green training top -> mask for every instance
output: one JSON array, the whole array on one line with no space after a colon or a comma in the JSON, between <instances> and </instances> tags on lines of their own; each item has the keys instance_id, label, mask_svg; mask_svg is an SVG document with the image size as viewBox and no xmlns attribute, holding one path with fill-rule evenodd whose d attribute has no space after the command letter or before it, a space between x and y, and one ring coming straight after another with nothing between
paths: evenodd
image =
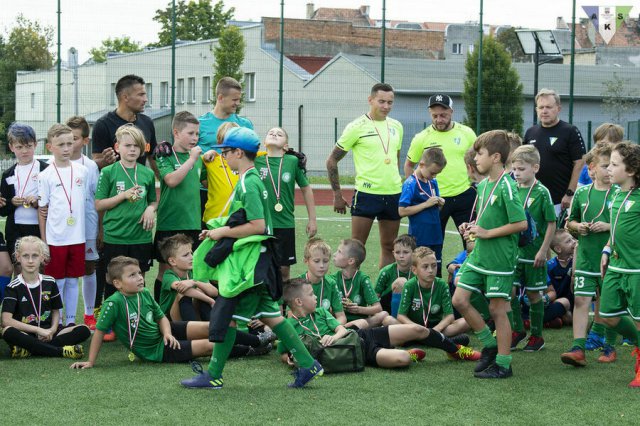
<instances>
[{"instance_id":1,"label":"green training top","mask_svg":"<svg viewBox=\"0 0 640 426\"><path fill-rule=\"evenodd\" d=\"M400 304L398 310L398 315L406 315L410 320L419 325L426 326L424 319L426 316L428 324L437 324L446 316L453 314L452 304L448 286L446 282L440 278L436 277L430 289L425 289L419 285L417 277L414 277L406 282L402 292ZM431 306L429 311L429 303L431 300Z\"/></svg>"},{"instance_id":2,"label":"green training top","mask_svg":"<svg viewBox=\"0 0 640 426\"><path fill-rule=\"evenodd\" d=\"M192 273L188 271L187 278L180 278L173 270L169 269L164 272L163 277L159 301L159 304L164 314L168 316L171 308L174 302L177 295L177 291L170 286L175 282L191 279Z\"/></svg>"},{"instance_id":3,"label":"green training top","mask_svg":"<svg viewBox=\"0 0 640 426\"><path fill-rule=\"evenodd\" d=\"M392 283L397 279L401 277L409 279L413 276L411 270L404 272L400 271L397 267L397 263L395 262L391 264L386 266L381 269L376 282L375 289L376 294L378 294L381 298L392 291Z\"/></svg>"},{"instance_id":4,"label":"green training top","mask_svg":"<svg viewBox=\"0 0 640 426\"><path fill-rule=\"evenodd\" d=\"M622 191L618 188L615 193L610 214L612 228L611 231L612 248L613 252L610 258L609 270L620 273L631 274L640 274L640 246L637 239L640 235L640 190L635 188L630 195L628 191Z\"/></svg>"},{"instance_id":5,"label":"green training top","mask_svg":"<svg viewBox=\"0 0 640 426\"><path fill-rule=\"evenodd\" d=\"M294 215L295 187L296 183L301 189L309 185L305 172L299 166L298 158L292 155L285 154L281 157L269 157L268 155L256 157L255 166L264 185L268 194L268 203L274 228L295 228L295 219ZM279 189L280 196L279 201L283 208L279 213L274 208L278 200L274 186ZM278 173L282 162L280 178L278 180ZM267 158L269 161L269 168L267 168Z\"/></svg>"},{"instance_id":6,"label":"green training top","mask_svg":"<svg viewBox=\"0 0 640 426\"><path fill-rule=\"evenodd\" d=\"M171 155L157 158L157 164L161 179L161 194L158 208L157 225L156 230L163 231L188 230L201 230L201 225L199 189L201 180L206 180L206 171L203 166L201 156L197 159L192 168L178 185L172 188L167 185L164 180L165 176L175 171L191 157L188 152L184 153L174 152L175 156Z\"/></svg>"},{"instance_id":7,"label":"green training top","mask_svg":"<svg viewBox=\"0 0 640 426\"><path fill-rule=\"evenodd\" d=\"M294 328L299 336L300 335L308 334L319 338L325 335L334 335L337 327L341 325L331 314L329 311L323 308L317 308L315 312L306 316L301 318L290 317L286 319ZM278 345L277 349L280 354L287 352L289 350L282 341Z\"/></svg>"},{"instance_id":8,"label":"green training top","mask_svg":"<svg viewBox=\"0 0 640 426\"><path fill-rule=\"evenodd\" d=\"M116 292L104 301L99 318L95 328L107 334L111 328L115 332L118 339L126 348L130 348L129 331L132 335L136 331L135 324L139 317L133 348L134 354L146 361L161 362L163 358L164 346L163 337L157 322L164 316L160 307L154 300L149 290L145 288L137 294L125 297L121 292ZM140 307L138 310L138 299ZM126 307L128 305L128 313Z\"/></svg>"},{"instance_id":9,"label":"green training top","mask_svg":"<svg viewBox=\"0 0 640 426\"><path fill-rule=\"evenodd\" d=\"M341 300L341 294L338 289L334 277L330 275L325 275L319 283L311 284L314 292L317 298L317 308L323 308L334 313L339 312L343 312L344 310ZM308 274L304 273L297 278L306 279Z\"/></svg>"},{"instance_id":10,"label":"green training top","mask_svg":"<svg viewBox=\"0 0 640 426\"><path fill-rule=\"evenodd\" d=\"M534 186L525 188L523 186L518 188L520 199L524 205L527 195L531 189L530 195L527 201L527 208L534 222L535 222L538 235L530 244L524 247L519 247L519 256L518 261L521 263L533 264L537 253L540 249L545 238L548 222L556 222L555 208L548 189L537 180ZM547 268L545 264L542 268Z\"/></svg>"},{"instance_id":11,"label":"green training top","mask_svg":"<svg viewBox=\"0 0 640 426\"><path fill-rule=\"evenodd\" d=\"M381 121L372 121L367 114L363 114L347 125L340 138L336 143L337 147L345 151L352 150L356 173L355 190L366 193L379 195L400 194L402 184L398 166L398 153L401 148L403 136L403 128L400 122L391 118ZM387 153L384 151L388 147Z\"/></svg>"},{"instance_id":12,"label":"green training top","mask_svg":"<svg viewBox=\"0 0 640 426\"><path fill-rule=\"evenodd\" d=\"M456 122L452 122L453 126L450 130L445 132L437 131L432 125L415 135L409 148L407 157L412 162L418 164L425 149L431 147L437 146L442 149L447 160L447 165L438 175L437 179L441 197L452 197L460 194L469 189L470 183L467 177L467 170L464 161L464 155L473 146L476 136L473 130L466 126Z\"/></svg>"},{"instance_id":13,"label":"green training top","mask_svg":"<svg viewBox=\"0 0 640 426\"><path fill-rule=\"evenodd\" d=\"M354 303L360 306L367 307L379 302L379 299L374 291L369 277L358 270L352 279L343 279L342 273L341 269L332 275L337 285L338 291L340 292L341 298L348 298ZM358 319L367 318L367 315L363 315L351 314L345 311L346 316L348 321L352 321Z\"/></svg>"},{"instance_id":14,"label":"green training top","mask_svg":"<svg viewBox=\"0 0 640 426\"><path fill-rule=\"evenodd\" d=\"M577 189L572 201L568 221L587 222L601 222L610 223L610 209L617 187L612 187L610 191L604 190L605 191L595 189L592 183L581 187ZM610 232L590 233L586 235L578 235L578 245L576 257L574 261L574 271L576 276L590 276L601 277L600 265L603 249L610 237Z\"/></svg>"},{"instance_id":15,"label":"green training top","mask_svg":"<svg viewBox=\"0 0 640 426\"><path fill-rule=\"evenodd\" d=\"M485 210L477 220L478 227L488 230L500 227L510 223L522 222L526 220L522 202L518 194L518 190L515 181L506 173L496 182L489 182L487 178L480 182L477 189L478 197L476 205L476 213L479 217L481 211ZM476 238L475 247L465 262L467 266L479 273L487 275L498 275L509 276L513 274L517 262L518 252L518 232L503 237L488 239ZM495 191L490 195L495 185Z\"/></svg>"},{"instance_id":16,"label":"green training top","mask_svg":"<svg viewBox=\"0 0 640 426\"><path fill-rule=\"evenodd\" d=\"M238 181L234 189L232 204L229 212L235 212L238 207L243 208L246 213L247 221L262 219L265 221L266 234L273 235L273 229L268 202L268 194L262 182L256 169L252 167L243 174Z\"/></svg>"},{"instance_id":17,"label":"green training top","mask_svg":"<svg viewBox=\"0 0 640 426\"><path fill-rule=\"evenodd\" d=\"M155 179L154 172L145 166L139 164L134 168L127 168L125 172L119 161L102 169L98 182L94 199L106 199L111 198L133 187L136 180L140 188L140 199L134 202L124 201L104 213L103 223L104 239L105 243L128 245L148 243L152 243L152 231L145 231L140 220L148 204L156 201Z\"/></svg>"}]
</instances>

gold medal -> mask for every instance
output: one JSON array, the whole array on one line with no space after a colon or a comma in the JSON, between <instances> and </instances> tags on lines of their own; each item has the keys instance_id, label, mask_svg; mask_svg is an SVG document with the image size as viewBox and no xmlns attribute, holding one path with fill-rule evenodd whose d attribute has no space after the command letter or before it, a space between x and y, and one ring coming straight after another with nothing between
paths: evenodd
<instances>
[{"instance_id":1,"label":"gold medal","mask_svg":"<svg viewBox=\"0 0 640 426\"><path fill-rule=\"evenodd\" d=\"M613 258L618 259L619 257L618 253L616 253L618 252L614 250L612 254Z\"/></svg>"},{"instance_id":2,"label":"gold medal","mask_svg":"<svg viewBox=\"0 0 640 426\"><path fill-rule=\"evenodd\" d=\"M68 226L74 226L76 222L75 218L73 216L69 216L66 221Z\"/></svg>"},{"instance_id":3,"label":"gold medal","mask_svg":"<svg viewBox=\"0 0 640 426\"><path fill-rule=\"evenodd\" d=\"M274 209L278 213L283 211L283 205L279 202L275 204Z\"/></svg>"},{"instance_id":4,"label":"gold medal","mask_svg":"<svg viewBox=\"0 0 640 426\"><path fill-rule=\"evenodd\" d=\"M135 356L133 352L130 351L128 355L128 358L130 362L133 362L135 360Z\"/></svg>"},{"instance_id":5,"label":"gold medal","mask_svg":"<svg viewBox=\"0 0 640 426\"><path fill-rule=\"evenodd\" d=\"M29 203L25 201L23 204L23 207L29 209L27 208L31 208L31 207L30 203Z\"/></svg>"},{"instance_id":6,"label":"gold medal","mask_svg":"<svg viewBox=\"0 0 640 426\"><path fill-rule=\"evenodd\" d=\"M384 161L385 164L389 164L391 163L391 159L388 157L386 157Z\"/></svg>"},{"instance_id":7,"label":"gold medal","mask_svg":"<svg viewBox=\"0 0 640 426\"><path fill-rule=\"evenodd\" d=\"M468 236L468 241L473 242L476 240L476 234L474 233L470 233Z\"/></svg>"}]
</instances>

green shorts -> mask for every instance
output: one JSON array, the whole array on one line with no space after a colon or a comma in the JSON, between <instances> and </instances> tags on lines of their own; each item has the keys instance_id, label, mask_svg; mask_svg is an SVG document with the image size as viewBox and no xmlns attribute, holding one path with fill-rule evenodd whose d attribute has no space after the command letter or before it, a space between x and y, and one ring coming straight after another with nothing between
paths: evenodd
<instances>
[{"instance_id":1,"label":"green shorts","mask_svg":"<svg viewBox=\"0 0 640 426\"><path fill-rule=\"evenodd\" d=\"M259 285L243 292L237 296L238 300L233 317L234 320L248 322L254 318L258 319L264 317L269 317L274 318L282 315L278 303L272 299L265 285Z\"/></svg>"},{"instance_id":2,"label":"green shorts","mask_svg":"<svg viewBox=\"0 0 640 426\"><path fill-rule=\"evenodd\" d=\"M595 276L579 274L576 273L574 280L574 296L589 297L596 297L597 293L601 292L602 286L602 279L599 274Z\"/></svg>"},{"instance_id":3,"label":"green shorts","mask_svg":"<svg viewBox=\"0 0 640 426\"><path fill-rule=\"evenodd\" d=\"M537 269L532 263L521 263L519 262L516 267L513 282L513 286L520 287L524 286L525 291L543 291L547 289L547 274L546 265Z\"/></svg>"},{"instance_id":4,"label":"green shorts","mask_svg":"<svg viewBox=\"0 0 640 426\"><path fill-rule=\"evenodd\" d=\"M602 290L600 298L600 308L599 312L601 317L613 317L624 316L628 314L636 321L640 321L640 274L624 274L612 271L609 269L606 274L602 286Z\"/></svg>"},{"instance_id":5,"label":"green shorts","mask_svg":"<svg viewBox=\"0 0 640 426\"><path fill-rule=\"evenodd\" d=\"M469 267L464 263L458 273L459 279L457 286L466 290L479 294L483 294L488 298L503 298L509 301L513 282L513 275L486 275L478 272Z\"/></svg>"}]
</instances>

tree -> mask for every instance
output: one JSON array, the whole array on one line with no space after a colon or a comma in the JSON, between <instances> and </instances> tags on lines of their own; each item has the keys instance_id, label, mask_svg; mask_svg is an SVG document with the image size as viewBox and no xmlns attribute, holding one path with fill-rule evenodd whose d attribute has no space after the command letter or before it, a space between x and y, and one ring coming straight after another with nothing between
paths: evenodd
<instances>
[{"instance_id":1,"label":"tree","mask_svg":"<svg viewBox=\"0 0 640 426\"><path fill-rule=\"evenodd\" d=\"M522 133L523 123L522 119L523 87L519 80L519 75L512 66L509 55L503 46L492 37L484 37L483 44L483 58L480 133L497 128ZM467 58L465 65L466 72L463 95L466 115L465 124L474 129L476 128L476 105L478 81L478 58L480 49L476 48Z\"/></svg>"},{"instance_id":2,"label":"tree","mask_svg":"<svg viewBox=\"0 0 640 426\"><path fill-rule=\"evenodd\" d=\"M508 53L510 54L512 62L531 62L531 55L525 54L520 43L516 34L516 29L512 27L500 32L497 37L497 41L501 43Z\"/></svg>"},{"instance_id":3,"label":"tree","mask_svg":"<svg viewBox=\"0 0 640 426\"><path fill-rule=\"evenodd\" d=\"M622 124L624 117L635 110L640 103L638 99L640 92L635 88L628 87L630 80L621 78L615 71L611 79L603 82L603 90L601 94L603 96L602 107L603 111L610 116L611 120L617 124Z\"/></svg>"},{"instance_id":4,"label":"tree","mask_svg":"<svg viewBox=\"0 0 640 426\"><path fill-rule=\"evenodd\" d=\"M225 13L223 0L219 0L214 6L211 0L188 0L179 0L176 4L176 40L205 40L218 38L229 20L233 19L235 8L231 7ZM153 20L161 24L162 27L158 35L159 39L158 43L152 45L158 47L171 45L172 35L172 6L171 1L164 10L157 10Z\"/></svg>"},{"instance_id":5,"label":"tree","mask_svg":"<svg viewBox=\"0 0 640 426\"><path fill-rule=\"evenodd\" d=\"M107 61L107 54L111 52L120 53L131 53L141 51L142 47L139 42L131 40L129 36L125 36L121 37L109 38L101 42L101 46L92 48L89 52L95 62L101 63Z\"/></svg>"},{"instance_id":6,"label":"tree","mask_svg":"<svg viewBox=\"0 0 640 426\"><path fill-rule=\"evenodd\" d=\"M213 67L213 93L212 98L215 104L216 97L215 92L215 88L219 80L224 77L231 77L241 82L244 75L241 66L244 60L246 44L243 36L238 27L234 26L227 26L223 31L218 41L218 45L213 50L215 61Z\"/></svg>"},{"instance_id":7,"label":"tree","mask_svg":"<svg viewBox=\"0 0 640 426\"><path fill-rule=\"evenodd\" d=\"M0 128L6 129L15 119L15 88L17 71L31 71L51 68L53 61L53 56L49 49L52 45L53 31L52 27L43 27L37 22L33 22L19 14L15 21L16 24L7 37L0 42ZM4 130L0 137L5 138Z\"/></svg>"}]
</instances>

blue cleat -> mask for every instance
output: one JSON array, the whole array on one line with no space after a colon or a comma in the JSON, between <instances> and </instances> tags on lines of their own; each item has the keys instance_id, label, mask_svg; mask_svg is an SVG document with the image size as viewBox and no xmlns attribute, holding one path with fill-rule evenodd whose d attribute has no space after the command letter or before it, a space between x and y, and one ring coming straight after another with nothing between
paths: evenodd
<instances>
[{"instance_id":1,"label":"blue cleat","mask_svg":"<svg viewBox=\"0 0 640 426\"><path fill-rule=\"evenodd\" d=\"M631 341L631 340L627 338L623 338L621 344L623 346L634 346L634 345Z\"/></svg>"},{"instance_id":2,"label":"blue cleat","mask_svg":"<svg viewBox=\"0 0 640 426\"><path fill-rule=\"evenodd\" d=\"M586 340L585 349L589 351L598 350L604 348L605 340L604 336L599 335L591 331L590 331L587 336Z\"/></svg>"},{"instance_id":3,"label":"blue cleat","mask_svg":"<svg viewBox=\"0 0 640 426\"><path fill-rule=\"evenodd\" d=\"M288 384L288 387L293 388L301 388L305 386L308 382L314 378L319 377L323 375L324 371L320 363L316 360L314 360L314 364L309 368L298 368L293 374L295 378L294 382Z\"/></svg>"},{"instance_id":4,"label":"blue cleat","mask_svg":"<svg viewBox=\"0 0 640 426\"><path fill-rule=\"evenodd\" d=\"M197 375L188 379L183 380L180 382L183 387L190 388L221 389L223 386L223 378L221 377L216 379L212 378L208 371L203 371L202 366L196 362L192 362L192 369Z\"/></svg>"}]
</instances>

